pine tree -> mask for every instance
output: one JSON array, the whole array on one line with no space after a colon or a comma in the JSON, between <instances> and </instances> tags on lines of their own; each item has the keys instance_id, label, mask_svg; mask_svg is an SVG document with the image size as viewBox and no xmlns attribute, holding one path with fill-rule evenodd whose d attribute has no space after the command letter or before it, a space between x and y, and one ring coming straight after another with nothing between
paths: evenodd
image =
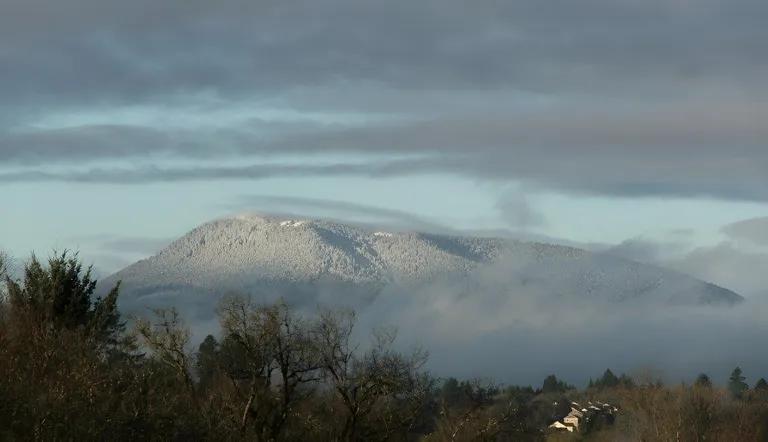
<instances>
[{"instance_id":1,"label":"pine tree","mask_svg":"<svg viewBox=\"0 0 768 442\"><path fill-rule=\"evenodd\" d=\"M12 280L7 275L5 279L11 313L23 315L26 320L36 321L47 326L83 330L99 344L107 346L116 346L124 327L117 310L117 301L119 290L119 283L108 292L107 297L94 299L97 281L92 278L92 267L84 269L76 254L66 251L50 258L46 267L33 255L29 263L25 266L23 280L19 282Z\"/></svg>"},{"instance_id":2,"label":"pine tree","mask_svg":"<svg viewBox=\"0 0 768 442\"><path fill-rule=\"evenodd\" d=\"M754 390L757 391L768 391L768 383L764 378L760 378L755 385Z\"/></svg>"},{"instance_id":3,"label":"pine tree","mask_svg":"<svg viewBox=\"0 0 768 442\"><path fill-rule=\"evenodd\" d=\"M544 379L542 387L542 393L551 393L560 391L559 387L559 383L555 375L549 375Z\"/></svg>"},{"instance_id":4,"label":"pine tree","mask_svg":"<svg viewBox=\"0 0 768 442\"><path fill-rule=\"evenodd\" d=\"M712 385L711 381L708 375L704 373L700 373L702 374L699 374L696 380L694 385L698 387L701 387L710 388Z\"/></svg>"},{"instance_id":5,"label":"pine tree","mask_svg":"<svg viewBox=\"0 0 768 442\"><path fill-rule=\"evenodd\" d=\"M619 380L616 376L610 369L606 369L601 379L598 380L596 384L600 387L605 388L613 388L619 385Z\"/></svg>"},{"instance_id":6,"label":"pine tree","mask_svg":"<svg viewBox=\"0 0 768 442\"><path fill-rule=\"evenodd\" d=\"M464 394L460 387L459 381L453 377L448 377L443 383L440 393L441 399L448 405L455 405L464 399Z\"/></svg>"},{"instance_id":7,"label":"pine tree","mask_svg":"<svg viewBox=\"0 0 768 442\"><path fill-rule=\"evenodd\" d=\"M215 374L219 365L219 344L215 338L211 335L207 335L203 341L199 346L196 354L195 367L201 385L205 386L209 385Z\"/></svg>"},{"instance_id":8,"label":"pine tree","mask_svg":"<svg viewBox=\"0 0 768 442\"><path fill-rule=\"evenodd\" d=\"M740 367L736 367L733 371L729 379L728 388L729 392L736 398L741 398L745 392L749 389L748 385L744 382L746 378L742 375L742 371Z\"/></svg>"},{"instance_id":9,"label":"pine tree","mask_svg":"<svg viewBox=\"0 0 768 442\"><path fill-rule=\"evenodd\" d=\"M629 376L623 373L622 373L619 378L619 385L625 388L630 388L634 387L634 380Z\"/></svg>"},{"instance_id":10,"label":"pine tree","mask_svg":"<svg viewBox=\"0 0 768 442\"><path fill-rule=\"evenodd\" d=\"M545 378L542 387L542 393L562 393L574 388L576 388L559 379L554 375L550 375Z\"/></svg>"}]
</instances>

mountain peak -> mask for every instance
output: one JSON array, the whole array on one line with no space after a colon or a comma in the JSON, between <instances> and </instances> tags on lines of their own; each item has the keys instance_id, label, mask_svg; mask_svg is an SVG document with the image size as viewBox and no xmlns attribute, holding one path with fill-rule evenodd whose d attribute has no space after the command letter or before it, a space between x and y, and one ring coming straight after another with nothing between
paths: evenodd
<instances>
[{"instance_id":1,"label":"mountain peak","mask_svg":"<svg viewBox=\"0 0 768 442\"><path fill-rule=\"evenodd\" d=\"M196 301L214 303L218 297L229 292L246 293L269 298L284 296L299 302L316 302L318 293L327 292L358 304L374 298L387 288L398 287L415 292L430 284L443 284L453 288L461 287L469 297L477 290L509 291L515 290L570 299L585 297L611 302L643 301L682 304L732 304L743 299L731 291L670 271L614 257L563 246L488 238L450 236L422 233L402 233L356 227L341 223L307 218L266 216L247 214L217 220L199 226L154 256L138 262L115 274L109 279L123 281L125 297L134 301L196 295Z\"/></svg>"}]
</instances>

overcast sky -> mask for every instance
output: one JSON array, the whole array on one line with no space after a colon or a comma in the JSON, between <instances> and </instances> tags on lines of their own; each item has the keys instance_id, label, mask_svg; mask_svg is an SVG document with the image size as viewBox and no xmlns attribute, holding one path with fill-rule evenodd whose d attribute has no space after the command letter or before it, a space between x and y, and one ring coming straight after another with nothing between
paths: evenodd
<instances>
[{"instance_id":1,"label":"overcast sky","mask_svg":"<svg viewBox=\"0 0 768 442\"><path fill-rule=\"evenodd\" d=\"M169 240L210 219L243 211L293 213L392 224L418 229L505 233L560 239L683 270L750 295L768 290L764 275L768 260L768 8L766 0L537 0L495 1L411 0L369 1L139 0L0 0L0 245L19 257L56 248L76 248L107 272L154 252Z\"/></svg>"}]
</instances>

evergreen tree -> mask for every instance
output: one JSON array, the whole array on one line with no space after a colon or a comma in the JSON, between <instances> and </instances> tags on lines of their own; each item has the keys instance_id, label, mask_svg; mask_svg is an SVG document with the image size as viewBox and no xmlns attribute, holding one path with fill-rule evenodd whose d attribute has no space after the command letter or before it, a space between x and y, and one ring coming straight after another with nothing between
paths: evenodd
<instances>
[{"instance_id":1,"label":"evergreen tree","mask_svg":"<svg viewBox=\"0 0 768 442\"><path fill-rule=\"evenodd\" d=\"M213 335L207 335L203 342L199 345L195 360L195 368L201 385L206 386L211 382L218 368L219 364L218 360L219 356L219 344Z\"/></svg>"},{"instance_id":2,"label":"evergreen tree","mask_svg":"<svg viewBox=\"0 0 768 442\"><path fill-rule=\"evenodd\" d=\"M768 383L764 378L760 378L755 385L754 390L756 391L760 391L765 392L763 391L768 391Z\"/></svg>"},{"instance_id":3,"label":"evergreen tree","mask_svg":"<svg viewBox=\"0 0 768 442\"><path fill-rule=\"evenodd\" d=\"M729 379L728 388L729 392L736 398L741 398L745 392L749 389L748 385L744 382L746 378L742 375L742 371L740 367L736 367L733 371Z\"/></svg>"},{"instance_id":4,"label":"evergreen tree","mask_svg":"<svg viewBox=\"0 0 768 442\"><path fill-rule=\"evenodd\" d=\"M632 378L627 375L623 373L622 373L620 377L619 378L619 385L626 388L630 388L634 387L634 382Z\"/></svg>"},{"instance_id":5,"label":"evergreen tree","mask_svg":"<svg viewBox=\"0 0 768 442\"><path fill-rule=\"evenodd\" d=\"M238 380L243 380L248 378L248 360L244 346L236 338L231 335L226 335L222 340L219 346L218 362L221 368L228 377Z\"/></svg>"},{"instance_id":6,"label":"evergreen tree","mask_svg":"<svg viewBox=\"0 0 768 442\"><path fill-rule=\"evenodd\" d=\"M613 388L619 385L619 379L610 369L606 369L603 375L599 380L595 382L595 386L602 388Z\"/></svg>"},{"instance_id":7,"label":"evergreen tree","mask_svg":"<svg viewBox=\"0 0 768 442\"><path fill-rule=\"evenodd\" d=\"M708 388L712 387L712 384L710 379L708 375L704 373L700 373L697 378L694 385L698 387L703 387Z\"/></svg>"},{"instance_id":8,"label":"evergreen tree","mask_svg":"<svg viewBox=\"0 0 768 442\"><path fill-rule=\"evenodd\" d=\"M453 377L448 377L444 382L441 388L440 394L442 401L449 405L455 405L460 403L464 399L464 394L457 379Z\"/></svg>"},{"instance_id":9,"label":"evergreen tree","mask_svg":"<svg viewBox=\"0 0 768 442\"><path fill-rule=\"evenodd\" d=\"M94 298L97 281L92 278L92 267L84 269L76 254L65 252L49 258L47 268L33 255L29 263L25 266L23 280L19 282L12 280L6 275L5 279L11 313L21 315L27 320L53 327L60 327L84 331L98 343L113 346L117 345L124 327L117 310L117 301L119 290L119 283L109 291L104 298Z\"/></svg>"},{"instance_id":10,"label":"evergreen tree","mask_svg":"<svg viewBox=\"0 0 768 442\"><path fill-rule=\"evenodd\" d=\"M544 379L542 387L542 393L561 393L574 388L574 387L562 381L557 379L556 375L549 375Z\"/></svg>"},{"instance_id":11,"label":"evergreen tree","mask_svg":"<svg viewBox=\"0 0 768 442\"><path fill-rule=\"evenodd\" d=\"M549 375L544 379L542 387L542 393L550 393L559 391L558 385L558 381L555 375Z\"/></svg>"}]
</instances>

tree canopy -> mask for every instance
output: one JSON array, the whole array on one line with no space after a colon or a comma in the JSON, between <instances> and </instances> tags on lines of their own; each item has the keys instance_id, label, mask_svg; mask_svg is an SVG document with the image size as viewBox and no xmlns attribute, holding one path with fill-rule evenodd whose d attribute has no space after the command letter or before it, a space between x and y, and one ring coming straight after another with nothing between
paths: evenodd
<instances>
[{"instance_id":1,"label":"tree canopy","mask_svg":"<svg viewBox=\"0 0 768 442\"><path fill-rule=\"evenodd\" d=\"M729 392L736 398L741 398L743 395L749 388L745 381L747 379L742 375L742 371L740 367L736 367L731 374L729 378L728 387Z\"/></svg>"},{"instance_id":2,"label":"tree canopy","mask_svg":"<svg viewBox=\"0 0 768 442\"><path fill-rule=\"evenodd\" d=\"M81 329L101 343L115 345L124 326L117 309L117 300L119 292L119 284L112 288L104 298L94 296L97 282L92 276L92 267L84 269L76 254L65 251L50 258L45 266L33 255L25 267L22 281L15 281L6 274L5 279L8 299L11 312L32 321L52 327L61 327L71 329Z\"/></svg>"},{"instance_id":3,"label":"tree canopy","mask_svg":"<svg viewBox=\"0 0 768 442\"><path fill-rule=\"evenodd\" d=\"M711 380L707 374L703 373L702 373L697 376L694 386L709 388L713 386Z\"/></svg>"}]
</instances>

